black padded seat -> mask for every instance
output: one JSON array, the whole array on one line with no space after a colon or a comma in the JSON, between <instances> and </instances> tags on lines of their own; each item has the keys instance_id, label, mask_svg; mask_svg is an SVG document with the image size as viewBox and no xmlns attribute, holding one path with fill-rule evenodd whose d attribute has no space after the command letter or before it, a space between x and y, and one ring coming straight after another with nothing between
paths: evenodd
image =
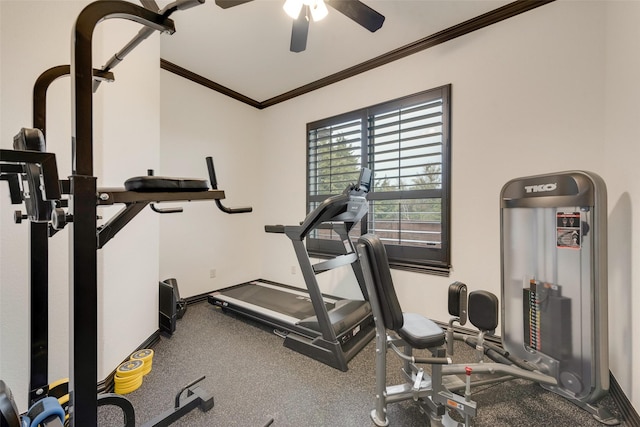
<instances>
[{"instance_id":1,"label":"black padded seat","mask_svg":"<svg viewBox=\"0 0 640 427\"><path fill-rule=\"evenodd\" d=\"M445 344L445 332L435 322L419 314L413 313L403 313L404 323L402 327L396 331L401 338L414 348L421 349L437 347Z\"/></svg>"},{"instance_id":2,"label":"black padded seat","mask_svg":"<svg viewBox=\"0 0 640 427\"><path fill-rule=\"evenodd\" d=\"M210 188L206 180L186 178L179 178L156 176L139 176L130 178L125 181L125 189L129 191L142 192L181 192L206 191Z\"/></svg>"},{"instance_id":3,"label":"black padded seat","mask_svg":"<svg viewBox=\"0 0 640 427\"><path fill-rule=\"evenodd\" d=\"M393 283L385 247L377 235L368 233L360 237L358 241L364 245L369 263L374 286L380 307L382 318L386 328L393 330L412 347L419 349L438 347L445 343L445 333L435 322L421 315L414 313L404 313L401 309Z\"/></svg>"}]
</instances>

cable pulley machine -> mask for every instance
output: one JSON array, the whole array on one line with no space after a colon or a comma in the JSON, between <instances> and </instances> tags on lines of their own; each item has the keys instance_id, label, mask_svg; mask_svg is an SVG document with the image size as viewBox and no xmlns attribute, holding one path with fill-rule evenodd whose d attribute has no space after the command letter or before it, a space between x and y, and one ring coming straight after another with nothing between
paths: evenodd
<instances>
[{"instance_id":1,"label":"cable pulley machine","mask_svg":"<svg viewBox=\"0 0 640 427\"><path fill-rule=\"evenodd\" d=\"M529 361L556 379L558 384L544 387L564 397L588 411L597 419L606 424L614 425L618 422L607 409L596 404L609 390L608 338L607 203L606 185L601 177L594 173L585 171L568 171L560 173L518 178L505 183L501 193L502 303L502 338L504 349L512 355Z\"/></svg>"}]
</instances>

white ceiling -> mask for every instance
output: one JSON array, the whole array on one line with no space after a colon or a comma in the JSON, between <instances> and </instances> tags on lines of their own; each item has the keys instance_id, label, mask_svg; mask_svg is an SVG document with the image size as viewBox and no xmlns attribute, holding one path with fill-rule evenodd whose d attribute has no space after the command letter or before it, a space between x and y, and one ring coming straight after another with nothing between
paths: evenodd
<instances>
[{"instance_id":1,"label":"white ceiling","mask_svg":"<svg viewBox=\"0 0 640 427\"><path fill-rule=\"evenodd\" d=\"M257 0L227 9L218 8L214 0L207 0L205 4L172 15L176 28L176 34L161 37L161 55L163 59L257 101L261 102L384 54L509 3L507 0L362 0L366 4L386 17L382 28L372 33L329 6L329 15L322 21L310 23L306 50L299 53L289 52L292 22L282 9L285 0ZM161 8L169 1L158 1Z\"/></svg>"}]
</instances>

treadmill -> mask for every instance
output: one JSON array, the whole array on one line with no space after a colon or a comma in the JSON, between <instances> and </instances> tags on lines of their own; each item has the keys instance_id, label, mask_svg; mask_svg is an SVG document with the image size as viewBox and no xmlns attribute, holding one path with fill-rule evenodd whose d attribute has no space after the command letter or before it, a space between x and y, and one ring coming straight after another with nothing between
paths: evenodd
<instances>
[{"instance_id":1,"label":"treadmill","mask_svg":"<svg viewBox=\"0 0 640 427\"><path fill-rule=\"evenodd\" d=\"M265 232L284 233L292 242L307 288L303 289L264 280L256 280L216 291L208 296L209 303L274 327L278 335L284 336L284 346L342 371L348 371L348 363L375 335L375 328L359 259L348 233L368 213L368 203L366 196L371 186L371 170L363 167L357 184L351 184L339 195L329 197L310 213L300 225L266 225ZM316 275L345 265L351 265L363 296L363 300L351 300L324 294L320 290ZM329 229L336 233L342 243L342 253L332 258L313 264L304 244L304 239L317 229Z\"/></svg>"}]
</instances>

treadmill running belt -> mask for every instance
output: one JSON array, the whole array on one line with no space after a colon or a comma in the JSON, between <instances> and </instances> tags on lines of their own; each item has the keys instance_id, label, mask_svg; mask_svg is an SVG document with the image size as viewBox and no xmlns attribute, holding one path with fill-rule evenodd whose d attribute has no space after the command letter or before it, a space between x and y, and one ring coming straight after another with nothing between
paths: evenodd
<instances>
[{"instance_id":1,"label":"treadmill running belt","mask_svg":"<svg viewBox=\"0 0 640 427\"><path fill-rule=\"evenodd\" d=\"M315 315L311 301L309 297L296 294L250 283L248 283L224 291L224 295L229 297L234 298L274 311L300 319L304 319ZM325 302L326 310L331 310L335 304Z\"/></svg>"}]
</instances>

